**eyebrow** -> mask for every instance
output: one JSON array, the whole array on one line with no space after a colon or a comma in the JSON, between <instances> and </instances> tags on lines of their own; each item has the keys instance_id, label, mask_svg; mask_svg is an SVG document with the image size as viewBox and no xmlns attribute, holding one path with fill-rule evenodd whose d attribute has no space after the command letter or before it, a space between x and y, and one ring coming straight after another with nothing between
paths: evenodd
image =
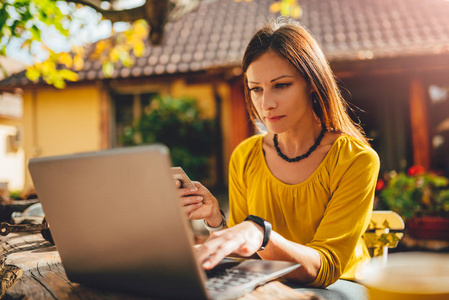
<instances>
[{"instance_id":1,"label":"eyebrow","mask_svg":"<svg viewBox=\"0 0 449 300\"><path fill-rule=\"evenodd\" d=\"M288 75L283 75L281 76L280 76L276 78L271 80L270 82L273 82L283 78L288 77L294 78L294 76ZM248 82L254 84L259 84L258 82L250 81Z\"/></svg>"}]
</instances>

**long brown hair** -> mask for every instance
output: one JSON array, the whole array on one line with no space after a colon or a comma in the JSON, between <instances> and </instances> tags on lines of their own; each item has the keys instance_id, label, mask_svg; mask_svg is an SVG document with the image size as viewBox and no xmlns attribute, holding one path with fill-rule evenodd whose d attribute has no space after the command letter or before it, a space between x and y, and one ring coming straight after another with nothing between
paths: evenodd
<instances>
[{"instance_id":1,"label":"long brown hair","mask_svg":"<svg viewBox=\"0 0 449 300\"><path fill-rule=\"evenodd\" d=\"M360 125L353 122L347 112L348 104L343 98L338 87L333 73L326 58L315 40L310 33L297 22L291 19L285 18L279 18L270 22L258 30L247 46L243 60L244 81L245 89L245 98L247 107L253 122L260 119L256 110L251 100L247 80L246 72L250 64L264 53L272 51L281 56L293 65L300 73L306 81L312 92L313 110L317 116L329 131L346 134L356 138L361 141L368 143L363 131Z\"/></svg>"}]
</instances>

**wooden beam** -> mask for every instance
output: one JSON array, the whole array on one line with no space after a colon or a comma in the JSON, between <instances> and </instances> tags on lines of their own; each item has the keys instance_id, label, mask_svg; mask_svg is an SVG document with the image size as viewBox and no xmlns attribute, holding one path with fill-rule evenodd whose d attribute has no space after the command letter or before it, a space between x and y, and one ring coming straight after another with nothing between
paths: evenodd
<instances>
[{"instance_id":1,"label":"wooden beam","mask_svg":"<svg viewBox=\"0 0 449 300\"><path fill-rule=\"evenodd\" d=\"M111 146L111 104L108 90L107 85L103 82L98 82L100 102L100 149L109 149Z\"/></svg>"},{"instance_id":2,"label":"wooden beam","mask_svg":"<svg viewBox=\"0 0 449 300\"><path fill-rule=\"evenodd\" d=\"M245 99L244 96L243 86L241 80L235 80L231 85L231 107L230 124L231 128L230 133L230 148L231 152L236 148L241 141L250 136L251 133L249 129L251 121L250 120L247 112Z\"/></svg>"},{"instance_id":3,"label":"wooden beam","mask_svg":"<svg viewBox=\"0 0 449 300\"><path fill-rule=\"evenodd\" d=\"M429 118L428 105L425 88L421 78L413 78L410 82L410 90L409 99L410 107L411 127L413 147L413 160L414 165L421 165L427 170L429 170L431 165L431 137L429 127Z\"/></svg>"},{"instance_id":4,"label":"wooden beam","mask_svg":"<svg viewBox=\"0 0 449 300\"><path fill-rule=\"evenodd\" d=\"M422 74L426 73L431 74L436 72L445 71L449 68L449 54L445 53L446 54L430 55L407 56L403 57L388 57L369 60L355 60L353 59L344 61L332 60L330 62L333 71L338 78L354 78L360 76L372 75L377 76L394 75L409 74L413 72L416 74Z\"/></svg>"},{"instance_id":5,"label":"wooden beam","mask_svg":"<svg viewBox=\"0 0 449 300\"><path fill-rule=\"evenodd\" d=\"M133 123L136 124L137 124L142 116L142 113L143 109L141 104L140 95L141 94L134 94L133 105Z\"/></svg>"}]
</instances>

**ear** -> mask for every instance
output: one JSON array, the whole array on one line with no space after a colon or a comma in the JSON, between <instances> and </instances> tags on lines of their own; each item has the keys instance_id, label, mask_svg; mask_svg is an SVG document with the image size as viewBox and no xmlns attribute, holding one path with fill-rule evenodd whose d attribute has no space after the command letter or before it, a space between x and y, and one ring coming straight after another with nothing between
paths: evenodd
<instances>
[{"instance_id":1,"label":"ear","mask_svg":"<svg viewBox=\"0 0 449 300\"><path fill-rule=\"evenodd\" d=\"M309 86L308 91L310 96L311 95L316 92L315 88L310 85Z\"/></svg>"}]
</instances>

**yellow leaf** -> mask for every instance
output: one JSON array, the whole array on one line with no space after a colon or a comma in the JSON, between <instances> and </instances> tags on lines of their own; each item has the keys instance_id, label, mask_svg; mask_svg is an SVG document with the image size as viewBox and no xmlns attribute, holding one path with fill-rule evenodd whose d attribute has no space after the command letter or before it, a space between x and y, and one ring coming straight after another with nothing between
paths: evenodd
<instances>
[{"instance_id":1,"label":"yellow leaf","mask_svg":"<svg viewBox=\"0 0 449 300\"><path fill-rule=\"evenodd\" d=\"M35 82L39 79L40 73L35 67L28 67L26 71L26 77L30 80Z\"/></svg>"},{"instance_id":2,"label":"yellow leaf","mask_svg":"<svg viewBox=\"0 0 449 300\"><path fill-rule=\"evenodd\" d=\"M135 44L133 50L134 54L138 57L142 57L144 53L145 49L145 44L141 41L136 43Z\"/></svg>"},{"instance_id":3,"label":"yellow leaf","mask_svg":"<svg viewBox=\"0 0 449 300\"><path fill-rule=\"evenodd\" d=\"M103 68L102 66L103 72L106 78L110 78L113 74L114 70L114 64L110 62L103 64Z\"/></svg>"},{"instance_id":4,"label":"yellow leaf","mask_svg":"<svg viewBox=\"0 0 449 300\"><path fill-rule=\"evenodd\" d=\"M56 70L55 63L51 61L48 60L40 64L40 70L42 74L42 75L46 76L47 75L55 72Z\"/></svg>"},{"instance_id":5,"label":"yellow leaf","mask_svg":"<svg viewBox=\"0 0 449 300\"><path fill-rule=\"evenodd\" d=\"M65 69L67 70L62 70L60 71L62 78L68 80L73 81L77 81L78 79L78 74L70 70Z\"/></svg>"},{"instance_id":6,"label":"yellow leaf","mask_svg":"<svg viewBox=\"0 0 449 300\"><path fill-rule=\"evenodd\" d=\"M84 62L83 58L79 55L75 55L73 59L74 67L76 71L78 71L82 70L84 66Z\"/></svg>"},{"instance_id":7,"label":"yellow leaf","mask_svg":"<svg viewBox=\"0 0 449 300\"><path fill-rule=\"evenodd\" d=\"M106 46L106 45L105 41L102 40L100 41L96 44L95 52L97 53L99 53L103 52Z\"/></svg>"},{"instance_id":8,"label":"yellow leaf","mask_svg":"<svg viewBox=\"0 0 449 300\"><path fill-rule=\"evenodd\" d=\"M71 53L72 52L75 56L79 55L77 56L83 57L85 52L85 49L83 47L79 46L74 46L73 45ZM75 62L74 63L75 65Z\"/></svg>"},{"instance_id":9,"label":"yellow leaf","mask_svg":"<svg viewBox=\"0 0 449 300\"><path fill-rule=\"evenodd\" d=\"M430 206L431 204L431 198L432 192L429 187L426 187L423 192L422 199L422 203L426 205L426 206Z\"/></svg>"},{"instance_id":10,"label":"yellow leaf","mask_svg":"<svg viewBox=\"0 0 449 300\"><path fill-rule=\"evenodd\" d=\"M121 53L124 55L121 55L121 60L122 64L126 67L130 67L133 63L133 62L129 54L130 53L124 52L126 53Z\"/></svg>"},{"instance_id":11,"label":"yellow leaf","mask_svg":"<svg viewBox=\"0 0 449 300\"><path fill-rule=\"evenodd\" d=\"M303 12L300 6L298 4L297 6L293 8L292 15L293 18L295 18L299 19L302 15Z\"/></svg>"},{"instance_id":12,"label":"yellow leaf","mask_svg":"<svg viewBox=\"0 0 449 300\"><path fill-rule=\"evenodd\" d=\"M285 16L289 16L291 11L291 4L288 3L283 1L281 4L281 8L280 11L281 15Z\"/></svg>"},{"instance_id":13,"label":"yellow leaf","mask_svg":"<svg viewBox=\"0 0 449 300\"><path fill-rule=\"evenodd\" d=\"M139 38L142 38L147 36L148 35L148 31L147 27L146 22L140 22L140 20L138 20L133 23L133 29L130 33L134 35Z\"/></svg>"},{"instance_id":14,"label":"yellow leaf","mask_svg":"<svg viewBox=\"0 0 449 300\"><path fill-rule=\"evenodd\" d=\"M58 62L65 65L67 68L71 68L73 64L73 61L71 56L67 53L59 53L57 56Z\"/></svg>"},{"instance_id":15,"label":"yellow leaf","mask_svg":"<svg viewBox=\"0 0 449 300\"><path fill-rule=\"evenodd\" d=\"M32 41L29 39L27 40L26 40L22 43L21 48L22 49L24 49L29 50L31 46Z\"/></svg>"},{"instance_id":16,"label":"yellow leaf","mask_svg":"<svg viewBox=\"0 0 449 300\"><path fill-rule=\"evenodd\" d=\"M269 12L275 13L279 12L281 8L281 4L280 2L276 2L272 4L271 3L269 10L271 11Z\"/></svg>"},{"instance_id":17,"label":"yellow leaf","mask_svg":"<svg viewBox=\"0 0 449 300\"><path fill-rule=\"evenodd\" d=\"M114 63L118 61L119 59L120 54L118 49L117 48L113 48L115 49L112 49L109 55L110 60Z\"/></svg>"},{"instance_id":18,"label":"yellow leaf","mask_svg":"<svg viewBox=\"0 0 449 300\"><path fill-rule=\"evenodd\" d=\"M59 89L64 89L66 85L64 81L65 80L60 79L56 79L53 83L54 86Z\"/></svg>"}]
</instances>

